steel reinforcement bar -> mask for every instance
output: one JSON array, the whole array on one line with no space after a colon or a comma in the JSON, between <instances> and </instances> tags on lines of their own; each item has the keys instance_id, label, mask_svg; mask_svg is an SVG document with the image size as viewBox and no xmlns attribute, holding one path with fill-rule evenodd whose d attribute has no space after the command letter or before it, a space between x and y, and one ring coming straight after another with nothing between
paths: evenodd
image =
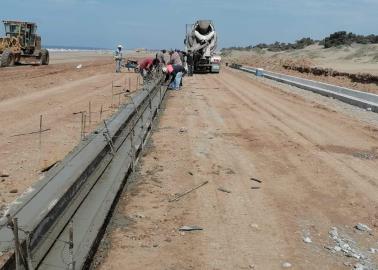
<instances>
[{"instance_id":1,"label":"steel reinforcement bar","mask_svg":"<svg viewBox=\"0 0 378 270\"><path fill-rule=\"evenodd\" d=\"M85 139L60 163L51 169L44 178L33 186L14 202L10 206L6 213L9 217L18 219L20 251L22 260L29 263L29 267L23 265L21 269L74 269L82 269L87 267L99 239L110 210L130 173L133 169L145 142L150 132L153 121L156 116L166 92L167 87L164 83L163 75L145 86L130 98L130 102L122 106L119 111ZM9 226L9 219L5 216L0 219L0 250L6 258L1 265L0 269L15 269L15 244L13 231Z\"/></svg>"},{"instance_id":2,"label":"steel reinforcement bar","mask_svg":"<svg viewBox=\"0 0 378 270\"><path fill-rule=\"evenodd\" d=\"M332 97L339 100L352 105L356 106L378 113L378 95L370 93L355 90L343 87L301 78L274 72L263 70L258 71L258 69L253 67L244 66L235 64L232 64L231 67L250 73L257 75L280 82L288 84L302 89L311 91L325 96Z\"/></svg>"}]
</instances>

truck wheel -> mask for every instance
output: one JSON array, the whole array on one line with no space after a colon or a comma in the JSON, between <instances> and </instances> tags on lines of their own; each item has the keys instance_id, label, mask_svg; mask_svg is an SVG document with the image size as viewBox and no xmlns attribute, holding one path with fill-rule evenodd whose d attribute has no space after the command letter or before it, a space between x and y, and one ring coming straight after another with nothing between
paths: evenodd
<instances>
[{"instance_id":1,"label":"truck wheel","mask_svg":"<svg viewBox=\"0 0 378 270\"><path fill-rule=\"evenodd\" d=\"M21 58L20 54L17 54L15 57L14 63L15 61L15 65L17 65L21 64L20 60L21 62Z\"/></svg>"},{"instance_id":2,"label":"truck wheel","mask_svg":"<svg viewBox=\"0 0 378 270\"><path fill-rule=\"evenodd\" d=\"M6 67L14 65L15 61L15 59L13 53L10 51L5 51L1 56L1 61L0 66L2 67Z\"/></svg>"},{"instance_id":3,"label":"truck wheel","mask_svg":"<svg viewBox=\"0 0 378 270\"><path fill-rule=\"evenodd\" d=\"M40 61L42 65L48 65L49 63L49 54L48 50L44 49L42 49L41 52L41 56Z\"/></svg>"}]
</instances>

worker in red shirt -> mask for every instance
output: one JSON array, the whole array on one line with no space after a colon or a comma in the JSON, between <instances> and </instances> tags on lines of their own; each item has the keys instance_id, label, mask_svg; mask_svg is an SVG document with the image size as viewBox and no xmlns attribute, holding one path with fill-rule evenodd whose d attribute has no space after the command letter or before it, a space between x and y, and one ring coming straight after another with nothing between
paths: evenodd
<instances>
[{"instance_id":1,"label":"worker in red shirt","mask_svg":"<svg viewBox=\"0 0 378 270\"><path fill-rule=\"evenodd\" d=\"M147 57L139 62L138 66L142 77L146 77L148 73L152 71L153 68L159 64L159 60L155 58L149 57Z\"/></svg>"}]
</instances>

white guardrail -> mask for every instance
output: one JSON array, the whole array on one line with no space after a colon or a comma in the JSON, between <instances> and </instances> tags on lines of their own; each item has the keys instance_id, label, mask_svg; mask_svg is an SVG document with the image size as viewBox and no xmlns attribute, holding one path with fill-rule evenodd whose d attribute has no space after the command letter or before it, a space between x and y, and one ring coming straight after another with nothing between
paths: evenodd
<instances>
[{"instance_id":1,"label":"white guardrail","mask_svg":"<svg viewBox=\"0 0 378 270\"><path fill-rule=\"evenodd\" d=\"M363 108L367 110L372 111L378 113L378 95L337 86L329 84L283 74L264 70L246 66L234 65L232 67L237 69L257 75L280 82L288 84L296 87L314 92L325 96L332 97L339 100L349 104Z\"/></svg>"}]
</instances>

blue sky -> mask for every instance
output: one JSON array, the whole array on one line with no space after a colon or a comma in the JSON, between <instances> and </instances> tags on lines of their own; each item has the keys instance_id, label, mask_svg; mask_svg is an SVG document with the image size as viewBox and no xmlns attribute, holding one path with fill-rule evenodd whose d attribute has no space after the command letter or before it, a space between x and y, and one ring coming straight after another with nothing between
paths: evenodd
<instances>
[{"instance_id":1,"label":"blue sky","mask_svg":"<svg viewBox=\"0 0 378 270\"><path fill-rule=\"evenodd\" d=\"M34 21L38 23L40 33L43 37L43 43L49 45L86 46L112 48L120 42L129 48L182 48L185 30L185 24L192 23L198 19L213 19L220 37L220 47L237 46L243 46L263 42L268 43L276 41L290 42L302 37L322 38L333 32L340 30L352 31L361 34L378 34L378 0L236 0L104 0L1 0L0 18Z\"/></svg>"}]
</instances>

